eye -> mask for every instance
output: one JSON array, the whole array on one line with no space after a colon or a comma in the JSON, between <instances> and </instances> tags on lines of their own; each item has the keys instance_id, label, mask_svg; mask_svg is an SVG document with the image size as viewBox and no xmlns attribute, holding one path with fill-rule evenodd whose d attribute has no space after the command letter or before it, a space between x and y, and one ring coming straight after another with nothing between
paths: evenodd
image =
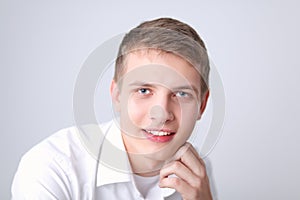
<instances>
[{"instance_id":1,"label":"eye","mask_svg":"<svg viewBox=\"0 0 300 200\"><path fill-rule=\"evenodd\" d=\"M176 97L189 97L190 95L188 93L181 91L179 91L175 93Z\"/></svg>"},{"instance_id":2,"label":"eye","mask_svg":"<svg viewBox=\"0 0 300 200\"><path fill-rule=\"evenodd\" d=\"M139 94L144 94L142 95L150 94L150 90L146 88L142 88L138 89Z\"/></svg>"}]
</instances>

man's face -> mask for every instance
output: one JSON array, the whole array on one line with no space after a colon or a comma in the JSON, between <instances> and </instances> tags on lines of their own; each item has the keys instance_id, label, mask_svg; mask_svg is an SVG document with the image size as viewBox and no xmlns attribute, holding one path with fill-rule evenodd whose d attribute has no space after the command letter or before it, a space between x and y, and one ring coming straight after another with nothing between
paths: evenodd
<instances>
[{"instance_id":1,"label":"man's face","mask_svg":"<svg viewBox=\"0 0 300 200\"><path fill-rule=\"evenodd\" d=\"M126 61L126 69L122 77L120 78L118 83L112 82L111 91L114 104L116 109L120 114L120 126L124 142L126 149L129 153L140 154L159 160L164 160L169 158L176 152L178 148L184 144L191 134L194 127L195 123L201 116L200 85L200 76L196 69L186 61L180 57L170 53L160 53L154 50L144 52L136 52L128 55Z\"/></svg>"}]
</instances>

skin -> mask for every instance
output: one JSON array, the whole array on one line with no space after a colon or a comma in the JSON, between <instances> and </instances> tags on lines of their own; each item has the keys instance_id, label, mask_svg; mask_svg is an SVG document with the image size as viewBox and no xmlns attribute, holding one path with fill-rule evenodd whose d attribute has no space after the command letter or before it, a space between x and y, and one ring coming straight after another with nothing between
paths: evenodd
<instances>
[{"instance_id":1,"label":"skin","mask_svg":"<svg viewBox=\"0 0 300 200\"><path fill-rule=\"evenodd\" d=\"M112 81L110 90L115 109L120 113L120 123L122 136L129 158L133 172L142 176L149 176L160 175L159 187L165 187L172 188L178 191L182 195L183 199L212 199L204 162L192 146L186 142L191 134L196 122L204 111L209 94L207 91L203 97L201 97L200 76L196 69L179 56L169 53L153 50L130 53L126 59L126 69L123 75L118 82ZM147 131L165 131L172 136L149 138ZM168 177L173 174L177 176Z\"/></svg>"}]
</instances>

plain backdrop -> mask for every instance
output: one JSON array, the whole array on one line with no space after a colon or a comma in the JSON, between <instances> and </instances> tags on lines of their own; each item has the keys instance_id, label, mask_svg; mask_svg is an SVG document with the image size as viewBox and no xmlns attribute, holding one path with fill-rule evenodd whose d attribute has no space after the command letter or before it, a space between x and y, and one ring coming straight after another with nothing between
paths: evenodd
<instances>
[{"instance_id":1,"label":"plain backdrop","mask_svg":"<svg viewBox=\"0 0 300 200\"><path fill-rule=\"evenodd\" d=\"M0 199L9 199L11 182L21 156L33 146L56 131L74 124L72 105L73 90L77 75L83 62L93 50L103 42L113 36L127 31L143 21L163 16L175 17L193 26L205 41L211 57L222 77L226 96L226 115L221 138L209 156L212 165L219 199L226 200L280 200L284 199L293 200L300 199L300 153L300 103L299 78L300 72L299 49L300 22L299 1L295 0L280 1L276 0L216 1L154 1L85 1L1 0L0 5L0 129L1 133L0 148L1 162Z\"/></svg>"}]
</instances>

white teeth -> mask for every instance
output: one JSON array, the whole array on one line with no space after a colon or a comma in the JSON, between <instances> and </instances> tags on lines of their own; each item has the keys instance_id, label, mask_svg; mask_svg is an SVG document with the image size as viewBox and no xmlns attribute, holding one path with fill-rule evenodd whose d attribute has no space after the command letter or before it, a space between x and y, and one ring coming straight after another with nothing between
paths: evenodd
<instances>
[{"instance_id":1,"label":"white teeth","mask_svg":"<svg viewBox=\"0 0 300 200\"><path fill-rule=\"evenodd\" d=\"M158 136L164 136L172 134L170 133L172 132L158 131L147 131L148 133Z\"/></svg>"}]
</instances>

